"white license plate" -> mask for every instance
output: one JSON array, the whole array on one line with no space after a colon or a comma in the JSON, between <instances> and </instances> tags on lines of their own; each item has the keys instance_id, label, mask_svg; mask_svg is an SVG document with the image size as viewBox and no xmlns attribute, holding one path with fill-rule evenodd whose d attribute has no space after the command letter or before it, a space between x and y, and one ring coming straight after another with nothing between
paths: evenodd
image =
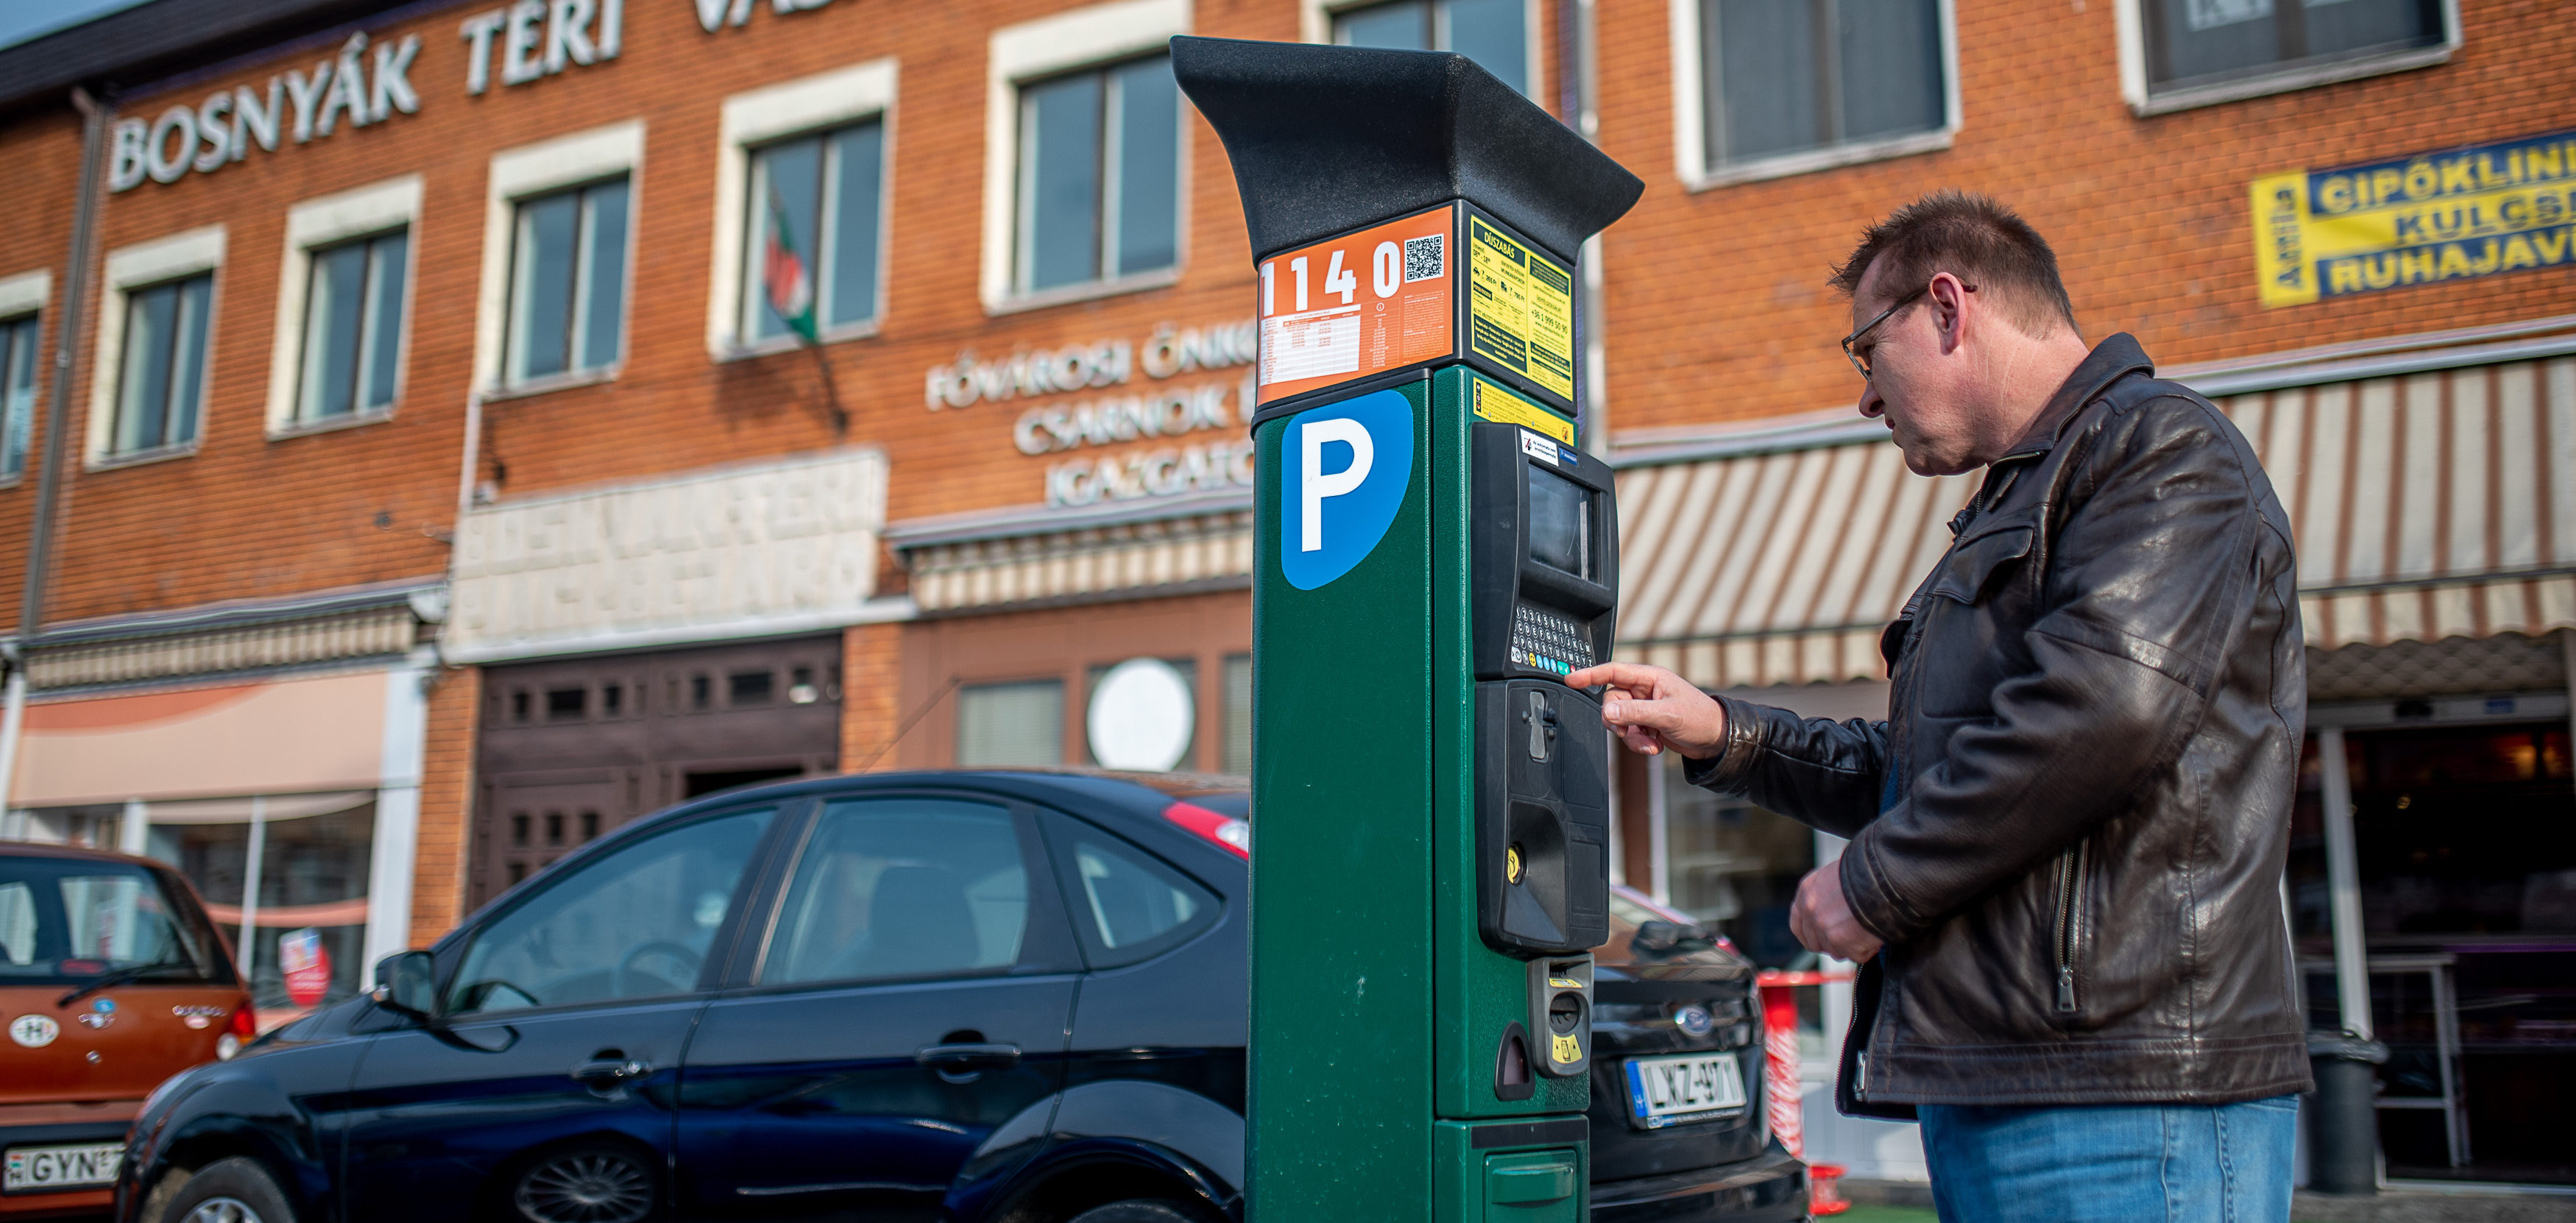
<instances>
[{"instance_id":1,"label":"white license plate","mask_svg":"<svg viewBox=\"0 0 2576 1223\"><path fill-rule=\"evenodd\" d=\"M120 1142L60 1146L13 1148L5 1153L5 1190L12 1192L68 1189L109 1185L115 1182L124 1145Z\"/></svg>"},{"instance_id":2,"label":"white license plate","mask_svg":"<svg viewBox=\"0 0 2576 1223\"><path fill-rule=\"evenodd\" d=\"M1720 1112L1741 1109L1747 1102L1739 1064L1732 1053L1629 1059L1626 1064L1632 1115L1649 1129Z\"/></svg>"}]
</instances>

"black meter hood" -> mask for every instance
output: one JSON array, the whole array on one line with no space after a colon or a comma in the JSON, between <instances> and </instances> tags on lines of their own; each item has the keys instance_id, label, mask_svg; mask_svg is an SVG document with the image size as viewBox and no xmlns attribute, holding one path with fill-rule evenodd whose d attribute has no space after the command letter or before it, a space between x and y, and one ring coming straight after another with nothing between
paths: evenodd
<instances>
[{"instance_id":1,"label":"black meter hood","mask_svg":"<svg viewBox=\"0 0 2576 1223\"><path fill-rule=\"evenodd\" d=\"M1643 182L1509 85L1460 54L1177 36L1170 43L1177 82L1222 139L1235 171L1255 260L1463 197L1570 263L1584 240L1623 216L1642 195Z\"/></svg>"}]
</instances>

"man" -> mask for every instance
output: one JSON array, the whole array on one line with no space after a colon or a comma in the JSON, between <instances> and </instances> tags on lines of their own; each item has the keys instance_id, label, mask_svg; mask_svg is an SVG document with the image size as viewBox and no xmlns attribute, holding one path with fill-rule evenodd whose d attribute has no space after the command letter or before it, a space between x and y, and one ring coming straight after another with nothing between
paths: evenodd
<instances>
[{"instance_id":1,"label":"man","mask_svg":"<svg viewBox=\"0 0 2576 1223\"><path fill-rule=\"evenodd\" d=\"M2146 354L2124 333L2087 348L2046 242L2013 212L1986 198L1943 191L1874 225L1832 281L1851 297L1853 333L1842 343L1865 382L1858 410L1886 421L1912 472L1929 477L1986 468L1981 488L1952 522L1953 543L1881 638L1892 676L1888 721L1837 723L1701 692L1669 670L1614 662L1568 675L1569 685L1607 685L1603 719L1635 752L1680 752L1690 781L1851 839L1839 860L1805 877L1792 908L1792 931L1812 950L1862 963L1837 1100L1847 1114L1919 1118L1942 1219L2287 1221L2297 1094L2311 1087L2279 886L2305 720L2304 658L2288 522L2247 442L2205 398L2154 377Z\"/></svg>"}]
</instances>

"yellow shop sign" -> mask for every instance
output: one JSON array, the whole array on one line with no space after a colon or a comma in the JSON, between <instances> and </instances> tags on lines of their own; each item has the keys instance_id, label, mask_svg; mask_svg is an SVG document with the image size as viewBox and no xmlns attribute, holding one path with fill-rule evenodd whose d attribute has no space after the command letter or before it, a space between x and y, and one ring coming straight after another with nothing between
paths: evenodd
<instances>
[{"instance_id":1,"label":"yellow shop sign","mask_svg":"<svg viewBox=\"0 0 2576 1223\"><path fill-rule=\"evenodd\" d=\"M2250 196L2261 300L2266 307L2301 305L2326 298L2467 278L2576 264L2576 131L2560 132L2327 170L2294 170L2254 180Z\"/></svg>"}]
</instances>

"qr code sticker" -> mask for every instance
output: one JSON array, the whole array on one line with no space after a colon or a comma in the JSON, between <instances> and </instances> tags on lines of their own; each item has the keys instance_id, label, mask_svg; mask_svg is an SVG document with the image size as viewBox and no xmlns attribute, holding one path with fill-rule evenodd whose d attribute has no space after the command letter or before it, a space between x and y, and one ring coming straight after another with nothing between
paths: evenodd
<instances>
[{"instance_id":1,"label":"qr code sticker","mask_svg":"<svg viewBox=\"0 0 2576 1223\"><path fill-rule=\"evenodd\" d=\"M1444 235L1434 234L1408 239L1404 242L1405 282L1410 282L1440 278L1444 273Z\"/></svg>"}]
</instances>

